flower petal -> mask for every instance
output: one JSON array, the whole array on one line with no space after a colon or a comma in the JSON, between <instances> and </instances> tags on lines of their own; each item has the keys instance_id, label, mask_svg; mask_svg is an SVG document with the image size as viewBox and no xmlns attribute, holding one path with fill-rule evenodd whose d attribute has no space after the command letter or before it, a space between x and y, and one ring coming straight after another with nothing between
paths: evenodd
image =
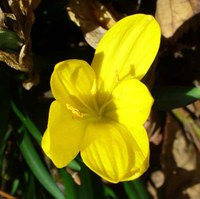
<instances>
[{"instance_id":1,"label":"flower petal","mask_svg":"<svg viewBox=\"0 0 200 199\"><path fill-rule=\"evenodd\" d=\"M85 106L83 105L89 104L92 99L92 93L95 92L95 74L93 70L90 65L86 62L82 60L68 60L59 63L56 65L53 73L51 79L51 87L53 95L56 99L61 99L73 106L75 105L77 109L78 108Z\"/></svg>"},{"instance_id":2,"label":"flower petal","mask_svg":"<svg viewBox=\"0 0 200 199\"><path fill-rule=\"evenodd\" d=\"M96 49L94 58L92 63L92 67L93 67L99 80L100 86L103 90L107 91L111 89L121 80L130 76L139 79L139 80L145 75L153 61L157 53L159 47L160 41L160 29L158 24L152 16L148 15L141 14L137 14L124 18L118 22L109 30L107 32L101 40Z\"/></svg>"},{"instance_id":3,"label":"flower petal","mask_svg":"<svg viewBox=\"0 0 200 199\"><path fill-rule=\"evenodd\" d=\"M89 168L106 180L115 183L140 175L144 172L144 169L141 170L139 166L145 162L146 165L143 168L148 166L145 161L148 155L147 153L143 154L136 141L129 131L122 125L115 122L97 122L95 123L90 123L86 130L86 135L85 139L88 140L93 139L88 146L81 151L81 155L84 162ZM148 145L148 141L147 143L144 139L144 143ZM92 138L97 137L97 140ZM145 149L147 148L145 145Z\"/></svg>"},{"instance_id":4,"label":"flower petal","mask_svg":"<svg viewBox=\"0 0 200 199\"><path fill-rule=\"evenodd\" d=\"M144 127L142 126L129 126L128 129L131 134L134 141L135 141L134 148L134 153L133 153L135 161L134 165L131 169L129 173L125 176L124 175L123 181L126 181L133 180L139 177L148 169L149 165L149 141L147 133Z\"/></svg>"},{"instance_id":5,"label":"flower petal","mask_svg":"<svg viewBox=\"0 0 200 199\"><path fill-rule=\"evenodd\" d=\"M138 80L136 79L131 79L121 82L113 91L112 96L112 100L109 101L105 109L105 116L121 123L125 125L143 125L147 119L150 113L151 107L153 103L153 99L150 93L145 85Z\"/></svg>"},{"instance_id":6,"label":"flower petal","mask_svg":"<svg viewBox=\"0 0 200 199\"><path fill-rule=\"evenodd\" d=\"M70 161L74 159L79 152L80 148L80 143L81 143L84 132L85 125L85 121L84 120L76 119L73 118L73 114L66 107L66 106L57 101L54 101L51 105L49 115L48 126L46 131L42 139L42 147L46 155L53 161L56 166L60 168L66 166Z\"/></svg>"}]
</instances>

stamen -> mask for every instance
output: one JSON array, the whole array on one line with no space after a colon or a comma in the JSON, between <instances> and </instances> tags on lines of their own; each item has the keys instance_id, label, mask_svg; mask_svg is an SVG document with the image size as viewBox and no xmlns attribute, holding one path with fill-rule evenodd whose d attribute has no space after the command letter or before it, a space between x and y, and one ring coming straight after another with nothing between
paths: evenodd
<instances>
[{"instance_id":1,"label":"stamen","mask_svg":"<svg viewBox=\"0 0 200 199\"><path fill-rule=\"evenodd\" d=\"M73 107L72 105L68 104L66 104L67 109L71 110L73 115L76 117L74 118L83 118L84 114L82 112L81 113L79 109L78 111L78 109Z\"/></svg>"}]
</instances>

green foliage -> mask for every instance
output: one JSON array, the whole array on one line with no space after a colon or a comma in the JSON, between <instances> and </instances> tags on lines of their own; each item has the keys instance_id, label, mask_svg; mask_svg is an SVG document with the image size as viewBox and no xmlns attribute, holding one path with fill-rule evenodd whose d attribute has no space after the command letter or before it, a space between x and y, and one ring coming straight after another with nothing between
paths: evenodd
<instances>
[{"instance_id":1,"label":"green foliage","mask_svg":"<svg viewBox=\"0 0 200 199\"><path fill-rule=\"evenodd\" d=\"M23 133L23 137L20 143L19 142L19 147L21 151L23 156L31 170L40 183L56 198L60 199L64 199L65 198L64 196L58 188L54 181L45 167L37 153L26 131L22 126L18 131L19 133Z\"/></svg>"},{"instance_id":2,"label":"green foliage","mask_svg":"<svg viewBox=\"0 0 200 199\"><path fill-rule=\"evenodd\" d=\"M124 185L123 183L126 192L129 197L129 199L149 199L151 198L149 194L146 189L146 187L143 181L141 180L143 179L136 179L136 180L128 182L124 182Z\"/></svg>"},{"instance_id":3,"label":"green foliage","mask_svg":"<svg viewBox=\"0 0 200 199\"><path fill-rule=\"evenodd\" d=\"M0 30L0 50L3 50L8 52L12 52L19 51L22 45L22 43L20 39L15 32L8 30Z\"/></svg>"},{"instance_id":4,"label":"green foliage","mask_svg":"<svg viewBox=\"0 0 200 199\"><path fill-rule=\"evenodd\" d=\"M192 87L180 87L173 86L175 87L156 87L152 92L152 94L155 100L154 107L157 110L171 110L176 108L183 107L194 102L199 99L200 99L200 88Z\"/></svg>"}]
</instances>

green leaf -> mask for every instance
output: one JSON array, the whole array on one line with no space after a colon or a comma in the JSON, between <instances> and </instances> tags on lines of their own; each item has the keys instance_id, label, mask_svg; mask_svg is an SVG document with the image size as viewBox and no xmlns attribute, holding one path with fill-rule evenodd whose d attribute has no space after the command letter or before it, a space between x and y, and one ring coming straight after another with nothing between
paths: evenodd
<instances>
[{"instance_id":1,"label":"green leaf","mask_svg":"<svg viewBox=\"0 0 200 199\"><path fill-rule=\"evenodd\" d=\"M40 145L42 137L41 132L40 132L32 121L28 116L26 118L15 104L12 100L11 102L11 106L13 110L13 111L21 121L28 130L38 143Z\"/></svg>"},{"instance_id":2,"label":"green leaf","mask_svg":"<svg viewBox=\"0 0 200 199\"><path fill-rule=\"evenodd\" d=\"M142 179L140 178L132 181L127 182L123 182L124 188L129 198L130 199L149 199L150 197L150 196Z\"/></svg>"},{"instance_id":3,"label":"green leaf","mask_svg":"<svg viewBox=\"0 0 200 199\"><path fill-rule=\"evenodd\" d=\"M74 159L75 160L73 160L66 166L69 167L71 169L78 171L82 170L81 169L81 167L78 162Z\"/></svg>"},{"instance_id":4,"label":"green leaf","mask_svg":"<svg viewBox=\"0 0 200 199\"><path fill-rule=\"evenodd\" d=\"M22 45L22 43L20 39L16 33L12 31L4 29L5 30L0 30L0 50L3 50L8 52L12 52L19 51Z\"/></svg>"},{"instance_id":5,"label":"green leaf","mask_svg":"<svg viewBox=\"0 0 200 199\"><path fill-rule=\"evenodd\" d=\"M15 195L16 192L19 186L20 182L20 180L18 179L14 179L12 185L10 193L11 195Z\"/></svg>"},{"instance_id":6,"label":"green leaf","mask_svg":"<svg viewBox=\"0 0 200 199\"><path fill-rule=\"evenodd\" d=\"M105 194L102 182L102 179L90 170L85 164L80 162L81 168L80 173L79 171L81 182L81 186L77 187L79 188L79 199L101 199L105 198Z\"/></svg>"},{"instance_id":7,"label":"green leaf","mask_svg":"<svg viewBox=\"0 0 200 199\"><path fill-rule=\"evenodd\" d=\"M194 102L199 99L200 99L200 88L192 87L157 87L152 90L152 96L154 97L155 101L153 107L154 109L159 110L170 110L176 108L183 107Z\"/></svg>"},{"instance_id":8,"label":"green leaf","mask_svg":"<svg viewBox=\"0 0 200 199\"><path fill-rule=\"evenodd\" d=\"M32 199L37 199L37 193L36 195L37 191L36 193L35 179L32 173L29 173L28 180L27 185L28 183L26 193L24 194L25 196L25 198Z\"/></svg>"},{"instance_id":9,"label":"green leaf","mask_svg":"<svg viewBox=\"0 0 200 199\"><path fill-rule=\"evenodd\" d=\"M109 187L105 185L104 184L104 188L105 196L109 198L118 199L118 198L113 190Z\"/></svg>"},{"instance_id":10,"label":"green leaf","mask_svg":"<svg viewBox=\"0 0 200 199\"><path fill-rule=\"evenodd\" d=\"M28 133L27 133L25 128L21 128L18 133L22 133L23 131L23 138L20 143L19 146L23 156L27 163L30 168L35 176L41 184L45 187L48 192L52 194L52 196L53 196L58 199L65 199L64 195L62 193L51 176L50 175L40 158L36 151L30 138L29 137Z\"/></svg>"},{"instance_id":11,"label":"green leaf","mask_svg":"<svg viewBox=\"0 0 200 199\"><path fill-rule=\"evenodd\" d=\"M91 173L89 169L83 164L85 163L81 164L80 178L81 180L81 186L79 186L79 191L80 197L78 198L83 199L94 199L95 197L93 191L92 181L91 177Z\"/></svg>"},{"instance_id":12,"label":"green leaf","mask_svg":"<svg viewBox=\"0 0 200 199\"><path fill-rule=\"evenodd\" d=\"M66 194L66 198L69 199L77 199L78 187L78 185L76 185L71 175L64 169L60 169L59 171L60 171L61 176L63 180L63 185L65 186Z\"/></svg>"}]
</instances>

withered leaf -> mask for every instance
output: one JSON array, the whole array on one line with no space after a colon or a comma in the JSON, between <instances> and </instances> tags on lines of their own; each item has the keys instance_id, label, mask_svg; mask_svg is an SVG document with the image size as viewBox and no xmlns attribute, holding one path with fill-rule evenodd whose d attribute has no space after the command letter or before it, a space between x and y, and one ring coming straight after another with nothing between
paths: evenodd
<instances>
[{"instance_id":1,"label":"withered leaf","mask_svg":"<svg viewBox=\"0 0 200 199\"><path fill-rule=\"evenodd\" d=\"M198 150L199 152L200 150L200 125L197 121L199 120L197 118L195 121L194 116L195 115L191 115L191 113L188 109L178 108L179 109L174 109L173 112L176 116L183 124L185 129L187 129L188 134L190 135L190 140L191 138L193 142Z\"/></svg>"},{"instance_id":2,"label":"withered leaf","mask_svg":"<svg viewBox=\"0 0 200 199\"><path fill-rule=\"evenodd\" d=\"M196 151L194 145L186 140L185 136L179 131L176 132L176 137L173 144L173 153L174 159L178 167L182 168L189 171L192 170L194 170L196 167Z\"/></svg>"},{"instance_id":3,"label":"withered leaf","mask_svg":"<svg viewBox=\"0 0 200 199\"><path fill-rule=\"evenodd\" d=\"M13 199L17 199L17 198L5 192L0 190L0 198Z\"/></svg>"},{"instance_id":4,"label":"withered leaf","mask_svg":"<svg viewBox=\"0 0 200 199\"><path fill-rule=\"evenodd\" d=\"M96 47L100 40L102 38L106 31L106 29L105 29L100 26L95 29L89 32L85 33L85 39L88 44L95 49L96 49Z\"/></svg>"},{"instance_id":5,"label":"withered leaf","mask_svg":"<svg viewBox=\"0 0 200 199\"><path fill-rule=\"evenodd\" d=\"M200 183L199 183L197 184L196 184L186 189L186 190L183 192L189 196L189 198L194 199L199 199L200 193Z\"/></svg>"},{"instance_id":6,"label":"withered leaf","mask_svg":"<svg viewBox=\"0 0 200 199\"><path fill-rule=\"evenodd\" d=\"M161 27L161 31L164 37L168 38L172 37L178 28L186 21L196 14L200 12L200 1L198 0L158 0L157 3L156 12L155 16Z\"/></svg>"},{"instance_id":7,"label":"withered leaf","mask_svg":"<svg viewBox=\"0 0 200 199\"><path fill-rule=\"evenodd\" d=\"M13 42L9 41L8 45L12 44L12 45L17 42L17 37L19 38L20 42L20 49L14 50L14 52L10 52L10 53L1 48L0 55L0 61L4 62L9 66L17 70L25 71L31 73L32 71L33 66L33 62L31 56L31 44L30 35L32 27L33 24L35 19L34 14L34 10L39 4L41 0L8 0L6 1L2 1L2 9L4 12L0 15L2 15L8 20L4 20L10 22L7 24L7 32L6 36L9 40L11 38ZM16 35L16 37L15 38L11 35Z\"/></svg>"},{"instance_id":8,"label":"withered leaf","mask_svg":"<svg viewBox=\"0 0 200 199\"><path fill-rule=\"evenodd\" d=\"M152 172L151 177L151 179L155 186L157 188L161 187L164 183L165 179L165 177L162 171L161 170L157 170L157 171Z\"/></svg>"},{"instance_id":9,"label":"withered leaf","mask_svg":"<svg viewBox=\"0 0 200 199\"><path fill-rule=\"evenodd\" d=\"M95 48L97 44L106 31L108 29L113 25L114 25L116 21L123 17L119 15L111 6L107 7L100 3L99 1L95 0L70 0L68 5L66 9L69 16L71 20L77 24L81 29L83 33L88 44Z\"/></svg>"},{"instance_id":10,"label":"withered leaf","mask_svg":"<svg viewBox=\"0 0 200 199\"><path fill-rule=\"evenodd\" d=\"M0 7L0 29L6 28L5 21L5 16L2 10L1 9Z\"/></svg>"},{"instance_id":11,"label":"withered leaf","mask_svg":"<svg viewBox=\"0 0 200 199\"><path fill-rule=\"evenodd\" d=\"M26 15L27 15L27 14L31 7L32 11L33 10L37 8L41 1L42 0L20 0L19 2L20 6L20 10L21 9L23 14Z\"/></svg>"},{"instance_id":12,"label":"withered leaf","mask_svg":"<svg viewBox=\"0 0 200 199\"><path fill-rule=\"evenodd\" d=\"M178 116L179 123L176 118L169 113L167 113L166 124L165 123L164 134L164 139L162 152L161 161L162 169L164 173L166 178L165 183L163 186L164 190L163 189L165 198L186 198L183 195L186 187L189 187L193 185L198 182L199 183L199 179L200 174L199 169L188 170L188 168L180 168L187 163L188 163L188 161L182 161L181 156L185 149L188 154L185 153L184 155L188 155L189 160L190 152L193 152L187 148L181 146L180 143L176 142L177 139L182 138L178 136L177 135L176 137L177 133L183 135L185 140L186 137L188 143L192 145L193 143L188 139L187 139L186 132L188 132L188 129L179 124L183 122L182 121ZM199 166L198 153L196 149L194 156L195 155L197 159L195 159L197 160L192 162L192 168L190 165L190 169L194 168L199 168ZM173 148L176 147L176 156L178 156L181 158L177 159L174 155ZM187 158L184 157L184 160L187 160Z\"/></svg>"},{"instance_id":13,"label":"withered leaf","mask_svg":"<svg viewBox=\"0 0 200 199\"><path fill-rule=\"evenodd\" d=\"M22 68L19 68L19 64L17 60L18 60L18 55L15 53L9 53L2 51L0 51L0 59L3 63L4 62L11 67L16 69L19 70Z\"/></svg>"}]
</instances>

